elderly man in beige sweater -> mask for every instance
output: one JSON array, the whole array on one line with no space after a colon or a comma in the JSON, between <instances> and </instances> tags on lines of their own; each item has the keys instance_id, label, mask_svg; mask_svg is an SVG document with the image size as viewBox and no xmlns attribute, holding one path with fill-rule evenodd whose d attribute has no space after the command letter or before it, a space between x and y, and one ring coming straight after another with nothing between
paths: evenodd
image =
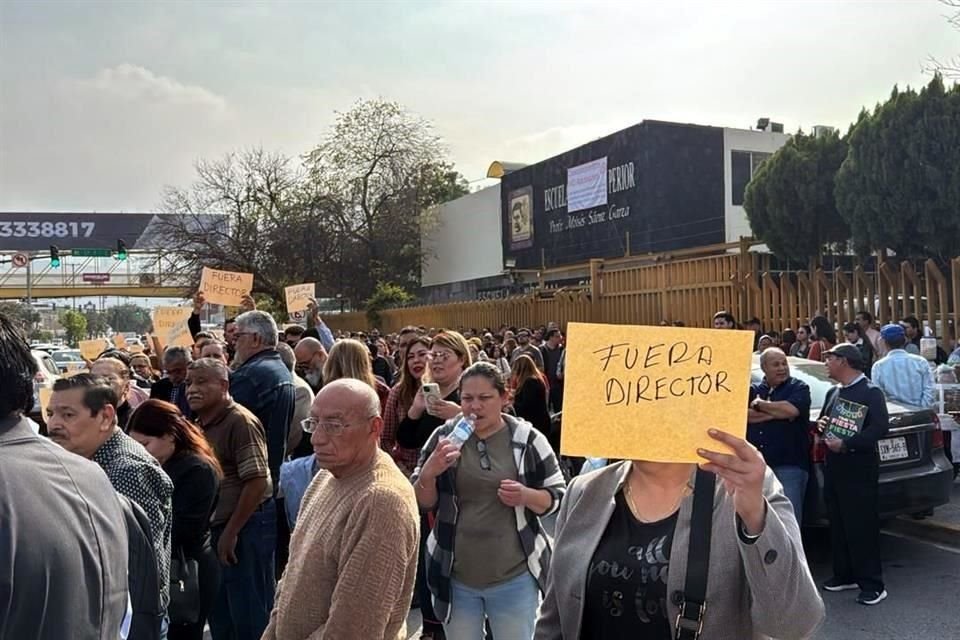
<instances>
[{"instance_id":1,"label":"elderly man in beige sweater","mask_svg":"<svg viewBox=\"0 0 960 640\"><path fill-rule=\"evenodd\" d=\"M312 481L304 497L290 546L290 559L276 595L275 605L263 640L396 640L405 638L405 626L415 579L419 538L419 517L413 488L390 457L377 447L383 425L377 393L365 383L351 378L331 382L318 393L302 429L310 434L320 471Z\"/></svg>"}]
</instances>

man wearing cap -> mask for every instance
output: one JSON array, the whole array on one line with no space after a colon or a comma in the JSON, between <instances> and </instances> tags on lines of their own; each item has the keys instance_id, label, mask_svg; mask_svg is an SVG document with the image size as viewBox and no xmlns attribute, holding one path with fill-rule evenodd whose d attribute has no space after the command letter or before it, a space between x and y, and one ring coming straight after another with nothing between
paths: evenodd
<instances>
[{"instance_id":1,"label":"man wearing cap","mask_svg":"<svg viewBox=\"0 0 960 640\"><path fill-rule=\"evenodd\" d=\"M889 417L883 392L864 375L862 354L856 346L843 342L824 353L828 375L839 384L828 392L818 424L821 433L826 429L836 405L843 400L850 410L861 409L863 420L846 424L854 434L843 438L829 431L824 438L828 451L824 467L824 495L830 521L834 576L824 583L824 589L833 592L861 589L856 602L865 605L876 605L888 596L882 578L880 554L880 530L878 496L879 462L876 446L878 440L886 434L889 427Z\"/></svg>"},{"instance_id":2,"label":"man wearing cap","mask_svg":"<svg viewBox=\"0 0 960 640\"><path fill-rule=\"evenodd\" d=\"M883 392L888 400L916 407L931 407L934 399L934 384L932 372L929 363L922 356L909 353L904 349L908 340L903 326L899 324L887 324L881 330L881 338L888 350L887 355L873 365L870 378Z\"/></svg>"}]
</instances>

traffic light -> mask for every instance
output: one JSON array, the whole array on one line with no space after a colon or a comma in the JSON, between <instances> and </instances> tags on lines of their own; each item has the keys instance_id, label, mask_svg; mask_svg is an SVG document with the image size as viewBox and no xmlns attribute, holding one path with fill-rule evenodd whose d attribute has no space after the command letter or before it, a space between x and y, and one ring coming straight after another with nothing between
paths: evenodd
<instances>
[{"instance_id":1,"label":"traffic light","mask_svg":"<svg viewBox=\"0 0 960 640\"><path fill-rule=\"evenodd\" d=\"M123 240L117 240L117 248L116 259L120 261L124 261L127 259L128 255L126 244Z\"/></svg>"},{"instance_id":2,"label":"traffic light","mask_svg":"<svg viewBox=\"0 0 960 640\"><path fill-rule=\"evenodd\" d=\"M61 266L60 253L59 248L55 245L50 245L50 266L55 268Z\"/></svg>"}]
</instances>

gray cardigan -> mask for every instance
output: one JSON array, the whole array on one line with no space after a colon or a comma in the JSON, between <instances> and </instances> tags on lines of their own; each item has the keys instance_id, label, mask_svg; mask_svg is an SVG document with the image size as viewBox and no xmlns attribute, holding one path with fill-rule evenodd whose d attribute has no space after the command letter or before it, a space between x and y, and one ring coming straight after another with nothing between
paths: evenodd
<instances>
[{"instance_id":1,"label":"gray cardigan","mask_svg":"<svg viewBox=\"0 0 960 640\"><path fill-rule=\"evenodd\" d=\"M773 638L788 640L810 637L824 618L824 606L810 572L801 543L800 532L790 505L773 473L768 468L764 482L764 493L768 506L764 531L752 545L741 541L732 500L718 479L714 502L713 525L707 593L707 604L701 637L710 640L736 640ZM570 485L559 512L553 555L545 597L536 626L535 640L578 640L580 636L588 565L614 510L614 497L624 482L630 469L630 462L621 462L575 478ZM668 614L672 626L678 615L678 598L682 592L686 570L693 497L689 496L681 503L670 560L668 583Z\"/></svg>"}]
</instances>

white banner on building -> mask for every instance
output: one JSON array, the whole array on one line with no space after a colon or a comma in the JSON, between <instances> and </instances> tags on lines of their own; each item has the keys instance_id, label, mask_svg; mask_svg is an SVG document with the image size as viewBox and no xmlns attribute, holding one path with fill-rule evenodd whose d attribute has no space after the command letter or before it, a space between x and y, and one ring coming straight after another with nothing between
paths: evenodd
<instances>
[{"instance_id":1,"label":"white banner on building","mask_svg":"<svg viewBox=\"0 0 960 640\"><path fill-rule=\"evenodd\" d=\"M606 183L607 165L607 156L599 159L568 169L567 184L567 212L574 212L607 204L607 187Z\"/></svg>"}]
</instances>

